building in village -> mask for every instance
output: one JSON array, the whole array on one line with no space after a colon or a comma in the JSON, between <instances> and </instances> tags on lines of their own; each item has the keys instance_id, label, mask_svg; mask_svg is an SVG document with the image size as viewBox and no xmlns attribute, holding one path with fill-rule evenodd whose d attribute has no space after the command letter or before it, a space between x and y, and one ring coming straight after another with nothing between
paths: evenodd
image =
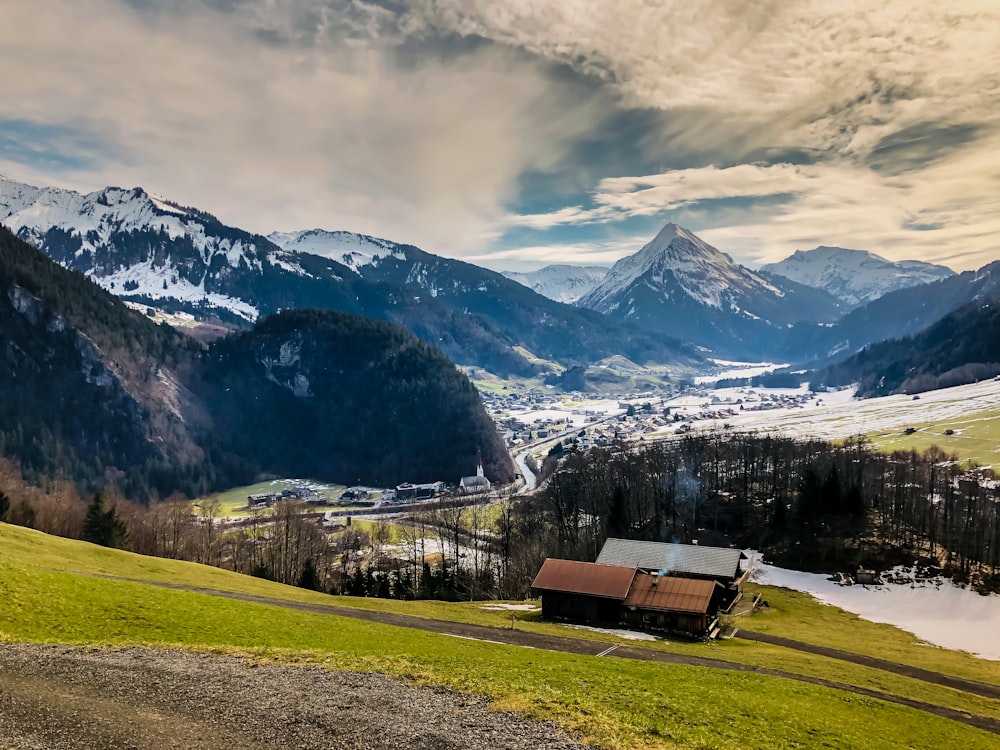
<instances>
[{"instance_id":1,"label":"building in village","mask_svg":"<svg viewBox=\"0 0 1000 750\"><path fill-rule=\"evenodd\" d=\"M718 627L717 613L724 594L724 587L714 580L687 578L648 573L635 567L573 561L550 558L546 560L532 584L532 589L541 596L543 617L609 626L622 625L639 629L680 633L696 637L716 634Z\"/></svg>"},{"instance_id":2,"label":"building in village","mask_svg":"<svg viewBox=\"0 0 1000 750\"><path fill-rule=\"evenodd\" d=\"M475 475L462 477L459 483L459 490L464 494L474 494L488 492L491 488L491 482L485 477L481 454L480 452L477 461L477 471Z\"/></svg>"},{"instance_id":3,"label":"building in village","mask_svg":"<svg viewBox=\"0 0 1000 750\"><path fill-rule=\"evenodd\" d=\"M667 543L608 538L596 560L599 564L636 568L647 573L655 573L661 576L716 581L722 588L720 605L725 611L742 597L743 587L750 572L741 568L746 557L739 549L715 547L687 544Z\"/></svg>"}]
</instances>

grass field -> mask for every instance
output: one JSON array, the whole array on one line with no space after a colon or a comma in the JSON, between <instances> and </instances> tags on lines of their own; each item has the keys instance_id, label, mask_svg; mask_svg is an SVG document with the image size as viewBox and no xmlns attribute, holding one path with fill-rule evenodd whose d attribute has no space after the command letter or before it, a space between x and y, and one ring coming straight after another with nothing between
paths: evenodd
<instances>
[{"instance_id":1,"label":"grass field","mask_svg":"<svg viewBox=\"0 0 1000 750\"><path fill-rule=\"evenodd\" d=\"M996 747L995 736L919 712L859 696L777 678L728 671L581 657L457 639L428 633L148 586L138 580L166 581L302 601L329 602L404 612L421 616L504 626L511 613L486 610L476 604L412 603L330 597L188 563L136 556L0 524L0 640L104 645L153 644L248 655L253 658L324 664L332 668L374 671L489 696L498 708L517 710L535 718L548 719L605 748L667 747L772 748L816 746L853 747ZM998 703L839 662L748 642L731 641L719 644L655 644L663 648L817 674L845 682L882 684L881 689L986 715L997 715ZM818 623L815 608L834 609L770 589L772 613L754 620L752 628L773 632L794 631L793 637L834 638L857 645L872 638L867 625L844 613ZM933 648L934 662L921 665L996 681L998 665ZM895 658L928 653L926 648L907 646L912 638L890 627L872 625ZM517 627L604 639L615 636L566 629L519 613ZM136 579L117 581L93 577L95 573Z\"/></svg>"},{"instance_id":2,"label":"grass field","mask_svg":"<svg viewBox=\"0 0 1000 750\"><path fill-rule=\"evenodd\" d=\"M276 479L259 482L254 484L230 489L223 492L215 493L209 497L217 498L220 503L220 516L227 517L246 515L248 511L247 502L248 495L279 492L285 489L306 485L316 487L319 494L327 500L327 504L322 508L339 507L337 503L339 496L347 487L339 485L332 485L297 479ZM199 498L194 501L197 508L206 498Z\"/></svg>"},{"instance_id":3,"label":"grass field","mask_svg":"<svg viewBox=\"0 0 1000 750\"><path fill-rule=\"evenodd\" d=\"M874 432L868 435L874 445L884 451L916 449L920 453L935 444L948 454L956 453L962 461L974 461L980 465L1000 468L1000 411L986 411L935 422L916 422L912 425L917 431L907 436L903 430ZM947 435L945 430L951 430L953 434Z\"/></svg>"}]
</instances>

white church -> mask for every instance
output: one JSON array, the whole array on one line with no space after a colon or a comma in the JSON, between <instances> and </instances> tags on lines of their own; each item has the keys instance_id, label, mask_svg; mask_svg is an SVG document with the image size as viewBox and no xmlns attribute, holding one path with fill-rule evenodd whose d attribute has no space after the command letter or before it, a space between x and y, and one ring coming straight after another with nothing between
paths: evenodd
<instances>
[{"instance_id":1,"label":"white church","mask_svg":"<svg viewBox=\"0 0 1000 750\"><path fill-rule=\"evenodd\" d=\"M459 491L465 494L473 494L487 492L491 489L491 483L485 476L480 452L477 459L477 475L462 477L459 484Z\"/></svg>"}]
</instances>

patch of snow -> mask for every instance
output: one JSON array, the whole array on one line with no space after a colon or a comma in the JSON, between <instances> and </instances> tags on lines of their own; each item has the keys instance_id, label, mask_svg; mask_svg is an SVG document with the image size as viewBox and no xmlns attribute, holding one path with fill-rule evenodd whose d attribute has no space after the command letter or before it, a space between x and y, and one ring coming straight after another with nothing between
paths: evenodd
<instances>
[{"instance_id":1,"label":"patch of snow","mask_svg":"<svg viewBox=\"0 0 1000 750\"><path fill-rule=\"evenodd\" d=\"M696 384L703 384L714 383L724 379L749 378L768 373L788 365L784 364L764 362L758 363L732 362L721 360L713 360L716 364L725 368L713 374L697 376L693 379Z\"/></svg>"},{"instance_id":2,"label":"patch of snow","mask_svg":"<svg viewBox=\"0 0 1000 750\"><path fill-rule=\"evenodd\" d=\"M117 271L113 274L93 279L108 291L125 296L144 296L153 299L175 299L180 301L217 307L226 309L250 321L255 321L259 315L259 311L251 305L239 299L216 293L205 293L204 282L195 285L181 278L173 278L176 272L172 267L154 264L151 259ZM135 288L123 293L126 283L137 284Z\"/></svg>"},{"instance_id":3,"label":"patch of snow","mask_svg":"<svg viewBox=\"0 0 1000 750\"><path fill-rule=\"evenodd\" d=\"M531 612L539 611L541 607L531 604L519 604L497 603L485 604L480 606L481 609L488 610L520 611Z\"/></svg>"},{"instance_id":4,"label":"patch of snow","mask_svg":"<svg viewBox=\"0 0 1000 750\"><path fill-rule=\"evenodd\" d=\"M405 252L395 243L380 238L344 231L331 231L318 229L293 232L274 232L266 238L288 252L302 252L331 258L359 272L365 267L375 265L387 257L406 258Z\"/></svg>"},{"instance_id":5,"label":"patch of snow","mask_svg":"<svg viewBox=\"0 0 1000 750\"><path fill-rule=\"evenodd\" d=\"M565 627L615 635L624 639L642 641L656 641L662 639L650 634L641 632L621 629L605 628L573 624L566 624Z\"/></svg>"},{"instance_id":6,"label":"patch of snow","mask_svg":"<svg viewBox=\"0 0 1000 750\"><path fill-rule=\"evenodd\" d=\"M844 586L829 580L827 576L784 569L762 562L760 553L748 549L746 553L750 559L751 580L761 584L782 587L810 594L822 602L833 605L873 622L890 624L914 634L920 639L945 648L970 652L982 658L1000 661L1000 595L984 596L946 581L943 585L924 584L867 586Z\"/></svg>"}]
</instances>

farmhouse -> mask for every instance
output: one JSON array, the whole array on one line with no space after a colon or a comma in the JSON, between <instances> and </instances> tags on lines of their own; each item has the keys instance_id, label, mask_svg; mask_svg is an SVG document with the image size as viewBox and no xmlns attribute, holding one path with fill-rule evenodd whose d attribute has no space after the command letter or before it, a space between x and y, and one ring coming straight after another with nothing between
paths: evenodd
<instances>
[{"instance_id":1,"label":"farmhouse","mask_svg":"<svg viewBox=\"0 0 1000 750\"><path fill-rule=\"evenodd\" d=\"M605 543L597 559L600 564L637 568L648 573L657 573L661 576L673 576L714 581L719 583L723 589L720 605L724 608L728 608L742 597L743 588L748 576L748 570L740 570L742 561L746 559L741 550L736 549L684 544L666 543L609 538Z\"/></svg>"},{"instance_id":2,"label":"farmhouse","mask_svg":"<svg viewBox=\"0 0 1000 750\"><path fill-rule=\"evenodd\" d=\"M606 625L625 625L639 629L675 632L695 636L702 636L716 632L718 605L723 600L724 588L713 580L687 578L646 573L634 567L551 559L546 560L532 584L532 589L541 596L543 617Z\"/></svg>"},{"instance_id":3,"label":"farmhouse","mask_svg":"<svg viewBox=\"0 0 1000 750\"><path fill-rule=\"evenodd\" d=\"M420 484L402 483L395 488L395 497L398 502L402 502L412 500L420 500L432 498L444 492L446 488L445 482L439 481L430 483Z\"/></svg>"}]
</instances>

